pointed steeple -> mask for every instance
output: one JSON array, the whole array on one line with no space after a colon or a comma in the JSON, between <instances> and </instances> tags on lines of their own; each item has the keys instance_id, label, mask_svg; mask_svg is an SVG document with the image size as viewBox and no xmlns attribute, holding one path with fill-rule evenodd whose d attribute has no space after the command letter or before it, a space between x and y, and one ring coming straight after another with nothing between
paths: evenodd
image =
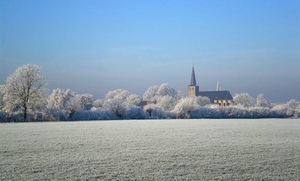
<instances>
[{"instance_id":1,"label":"pointed steeple","mask_svg":"<svg viewBox=\"0 0 300 181\"><path fill-rule=\"evenodd\" d=\"M194 67L193 65L192 70L191 79L190 86L196 86L196 79L195 74Z\"/></svg>"},{"instance_id":2,"label":"pointed steeple","mask_svg":"<svg viewBox=\"0 0 300 181\"><path fill-rule=\"evenodd\" d=\"M195 75L194 66L192 68L191 81L189 86L188 87L188 97L194 97L198 95L199 90L199 86L197 86L196 79Z\"/></svg>"}]
</instances>

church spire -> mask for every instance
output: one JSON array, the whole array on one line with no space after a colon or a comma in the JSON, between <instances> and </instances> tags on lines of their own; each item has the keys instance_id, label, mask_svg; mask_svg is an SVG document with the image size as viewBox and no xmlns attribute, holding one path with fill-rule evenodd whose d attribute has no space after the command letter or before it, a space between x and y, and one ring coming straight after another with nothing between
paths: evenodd
<instances>
[{"instance_id":1,"label":"church spire","mask_svg":"<svg viewBox=\"0 0 300 181\"><path fill-rule=\"evenodd\" d=\"M196 79L195 75L194 66L192 68L192 72L191 79L190 86L196 86Z\"/></svg>"},{"instance_id":2,"label":"church spire","mask_svg":"<svg viewBox=\"0 0 300 181\"><path fill-rule=\"evenodd\" d=\"M193 97L197 96L199 91L199 87L197 86L196 79L195 75L194 66L192 68L191 81L189 86L188 87L188 97Z\"/></svg>"}]
</instances>

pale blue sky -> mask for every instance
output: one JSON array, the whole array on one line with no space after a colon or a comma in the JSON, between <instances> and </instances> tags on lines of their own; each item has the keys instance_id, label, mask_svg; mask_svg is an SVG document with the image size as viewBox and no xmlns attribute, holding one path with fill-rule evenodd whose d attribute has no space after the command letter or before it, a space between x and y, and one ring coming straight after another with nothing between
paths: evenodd
<instances>
[{"instance_id":1,"label":"pale blue sky","mask_svg":"<svg viewBox=\"0 0 300 181\"><path fill-rule=\"evenodd\" d=\"M219 80L223 89L230 90L232 94L246 92L256 97L258 93L263 93L268 100L276 102L286 101L293 98L299 100L300 90L300 22L299 18L300 6L299 0L280 1L276 0L226 0L165 1L157 0L142 1L132 0L125 1L103 0L77 0L0 0L1 16L0 23L0 84L4 84L6 79L16 68L29 63L34 63L43 67L42 73L49 79L49 89L58 88L69 89L81 93L90 93L101 99L108 91L121 88L140 95L150 86L166 83L185 94L189 83L192 65L195 65L197 82L201 90L214 90Z\"/></svg>"}]
</instances>

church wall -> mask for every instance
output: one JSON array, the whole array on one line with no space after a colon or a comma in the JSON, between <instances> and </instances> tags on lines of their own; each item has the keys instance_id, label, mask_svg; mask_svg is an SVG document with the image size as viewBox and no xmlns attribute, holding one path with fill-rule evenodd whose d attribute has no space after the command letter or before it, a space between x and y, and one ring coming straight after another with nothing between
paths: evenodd
<instances>
[{"instance_id":1,"label":"church wall","mask_svg":"<svg viewBox=\"0 0 300 181\"><path fill-rule=\"evenodd\" d=\"M199 91L199 87L197 86L188 86L188 97L193 97L197 96L197 92Z\"/></svg>"},{"instance_id":2,"label":"church wall","mask_svg":"<svg viewBox=\"0 0 300 181\"><path fill-rule=\"evenodd\" d=\"M214 100L214 104L219 104L220 106L224 106L233 105L233 101L231 100Z\"/></svg>"}]
</instances>

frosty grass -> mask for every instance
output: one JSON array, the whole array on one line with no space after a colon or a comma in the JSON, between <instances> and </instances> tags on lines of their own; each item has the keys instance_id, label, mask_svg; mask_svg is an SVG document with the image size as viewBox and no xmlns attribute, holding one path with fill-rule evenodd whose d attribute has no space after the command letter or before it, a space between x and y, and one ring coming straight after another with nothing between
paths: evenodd
<instances>
[{"instance_id":1,"label":"frosty grass","mask_svg":"<svg viewBox=\"0 0 300 181\"><path fill-rule=\"evenodd\" d=\"M262 119L260 120L157 120L123 121L67 122L43 123L14 123L0 124L0 180L300 180L300 119Z\"/></svg>"}]
</instances>

